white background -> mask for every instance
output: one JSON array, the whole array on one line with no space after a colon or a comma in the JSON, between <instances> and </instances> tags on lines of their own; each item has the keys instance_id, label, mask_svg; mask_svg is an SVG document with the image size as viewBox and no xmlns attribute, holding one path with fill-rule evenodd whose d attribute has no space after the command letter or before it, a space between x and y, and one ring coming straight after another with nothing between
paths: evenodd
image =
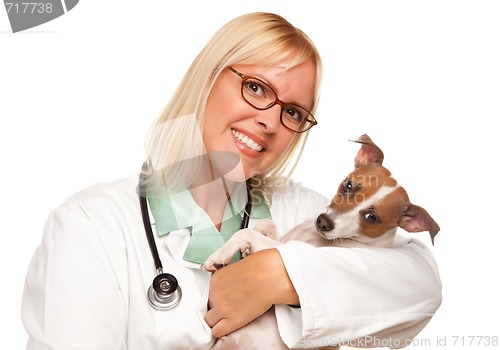
<instances>
[{"instance_id":1,"label":"white background","mask_svg":"<svg viewBox=\"0 0 500 350\"><path fill-rule=\"evenodd\" d=\"M407 190L413 202L426 208L441 226L433 251L440 267L444 297L442 306L411 348L492 348L474 336L499 336L499 260L497 134L500 108L500 4L496 1L269 1L178 1L82 0L73 10L58 19L24 32L12 34L5 11L0 8L0 134L2 199L0 261L2 341L12 349L24 348L26 337L20 318L20 306L25 273L32 255L40 242L44 223L48 213L67 196L98 181L111 181L137 172L144 158L143 141L148 127L161 110L196 54L219 27L237 15L254 11L276 11L305 31L316 43L323 57L325 72L322 100L316 116L320 124L312 130L308 147L295 174L297 180L329 196L333 194L339 182L351 169L358 146L347 141L366 132L385 151L385 164ZM419 233L424 242L430 242L427 233Z\"/></svg>"}]
</instances>

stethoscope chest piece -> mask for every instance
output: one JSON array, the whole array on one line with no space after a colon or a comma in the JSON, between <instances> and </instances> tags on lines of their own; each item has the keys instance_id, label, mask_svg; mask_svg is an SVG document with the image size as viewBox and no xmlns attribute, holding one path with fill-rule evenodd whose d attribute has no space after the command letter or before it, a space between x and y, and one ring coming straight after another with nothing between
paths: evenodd
<instances>
[{"instance_id":1,"label":"stethoscope chest piece","mask_svg":"<svg viewBox=\"0 0 500 350\"><path fill-rule=\"evenodd\" d=\"M182 294L182 290L178 284L177 280L173 275L166 273L161 273L156 276L148 290L148 299L150 304L154 309L159 310L168 310L173 308L177 306L181 300Z\"/></svg>"}]
</instances>

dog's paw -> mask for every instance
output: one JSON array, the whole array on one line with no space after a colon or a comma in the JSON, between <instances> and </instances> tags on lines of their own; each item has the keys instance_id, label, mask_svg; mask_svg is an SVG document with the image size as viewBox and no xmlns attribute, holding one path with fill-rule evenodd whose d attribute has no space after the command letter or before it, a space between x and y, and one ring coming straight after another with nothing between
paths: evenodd
<instances>
[{"instance_id":1,"label":"dog's paw","mask_svg":"<svg viewBox=\"0 0 500 350\"><path fill-rule=\"evenodd\" d=\"M231 244L227 244L221 248L220 248L207 258L207 259L201 266L201 268L211 272L214 272L219 269L229 264L235 254L239 250L231 249ZM241 253L243 258L244 258L252 254L251 248L251 244L249 242L245 242L239 249Z\"/></svg>"},{"instance_id":2,"label":"dog's paw","mask_svg":"<svg viewBox=\"0 0 500 350\"><path fill-rule=\"evenodd\" d=\"M207 259L201 266L201 268L211 272L214 272L219 269L225 266L230 262L234 255L226 246L222 246L224 247L220 248L207 258Z\"/></svg>"},{"instance_id":3,"label":"dog's paw","mask_svg":"<svg viewBox=\"0 0 500 350\"><path fill-rule=\"evenodd\" d=\"M226 261L222 262L221 261L211 256L201 265L201 269L203 269L210 272L214 272L220 269L225 266L229 263L229 261L225 262Z\"/></svg>"},{"instance_id":4,"label":"dog's paw","mask_svg":"<svg viewBox=\"0 0 500 350\"><path fill-rule=\"evenodd\" d=\"M200 268L209 272L214 272L220 269L226 265L224 264L215 263L211 261L209 260L211 259L207 259L200 267Z\"/></svg>"}]
</instances>

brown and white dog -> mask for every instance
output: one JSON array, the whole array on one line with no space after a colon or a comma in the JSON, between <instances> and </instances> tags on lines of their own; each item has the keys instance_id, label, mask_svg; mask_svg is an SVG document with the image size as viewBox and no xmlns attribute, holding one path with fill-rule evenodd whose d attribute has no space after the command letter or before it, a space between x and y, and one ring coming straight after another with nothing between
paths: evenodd
<instances>
[{"instance_id":1,"label":"brown and white dog","mask_svg":"<svg viewBox=\"0 0 500 350\"><path fill-rule=\"evenodd\" d=\"M388 170L382 166L384 155L380 148L365 134L355 141L362 145L355 158L355 169L341 182L336 193L326 211L318 215L314 221L304 223L291 230L279 241L270 237L276 237L276 228L272 220L261 220L254 229L244 229L236 232L226 244L210 256L201 267L211 272L227 264L239 249L244 257L260 250L271 248L289 240L300 240L318 247L328 246L349 247L391 247L398 227L410 232L429 231L433 245L434 237L441 229L425 209L411 203L406 192L396 181ZM212 349L250 349L257 345L259 349L288 349L279 336L273 308L246 326L218 340Z\"/></svg>"}]
</instances>

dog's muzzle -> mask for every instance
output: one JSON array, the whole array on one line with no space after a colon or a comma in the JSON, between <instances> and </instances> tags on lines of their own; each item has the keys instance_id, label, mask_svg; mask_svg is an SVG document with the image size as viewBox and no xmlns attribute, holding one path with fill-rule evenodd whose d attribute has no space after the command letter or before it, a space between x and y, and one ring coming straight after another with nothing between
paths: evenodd
<instances>
[{"instance_id":1,"label":"dog's muzzle","mask_svg":"<svg viewBox=\"0 0 500 350\"><path fill-rule=\"evenodd\" d=\"M332 220L328 215L323 213L318 216L315 222L316 229L320 232L328 232L333 230L335 225L334 224Z\"/></svg>"}]
</instances>

